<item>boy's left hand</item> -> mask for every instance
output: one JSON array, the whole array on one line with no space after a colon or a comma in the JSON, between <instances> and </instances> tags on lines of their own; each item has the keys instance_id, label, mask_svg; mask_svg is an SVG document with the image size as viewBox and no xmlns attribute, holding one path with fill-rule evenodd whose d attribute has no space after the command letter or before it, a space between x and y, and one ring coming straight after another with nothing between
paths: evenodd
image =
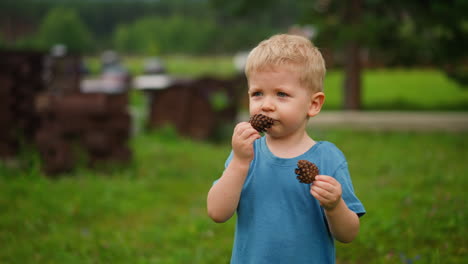
<instances>
[{"instance_id":1,"label":"boy's left hand","mask_svg":"<svg viewBox=\"0 0 468 264\"><path fill-rule=\"evenodd\" d=\"M317 175L312 185L311 183L310 193L319 201L321 206L326 210L333 210L337 206L341 199L342 194L342 190L341 185L336 179L330 176L324 175Z\"/></svg>"}]
</instances>

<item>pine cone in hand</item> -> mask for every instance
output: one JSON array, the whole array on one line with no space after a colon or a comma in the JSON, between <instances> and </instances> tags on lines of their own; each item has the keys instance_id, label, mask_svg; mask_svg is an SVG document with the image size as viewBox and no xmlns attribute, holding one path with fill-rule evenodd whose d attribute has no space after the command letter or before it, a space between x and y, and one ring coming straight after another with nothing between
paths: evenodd
<instances>
[{"instance_id":1,"label":"pine cone in hand","mask_svg":"<svg viewBox=\"0 0 468 264\"><path fill-rule=\"evenodd\" d=\"M312 183L315 179L315 177L319 174L319 170L317 166L313 163L306 160L299 160L297 164L298 168L295 169L295 174L296 172L297 176L296 178L300 181L299 182L308 184Z\"/></svg>"},{"instance_id":2,"label":"pine cone in hand","mask_svg":"<svg viewBox=\"0 0 468 264\"><path fill-rule=\"evenodd\" d=\"M266 131L266 129L270 128L273 124L274 123L274 119L271 118L261 114L257 114L252 116L251 117L249 121L249 122L252 126L255 129L259 132L261 133Z\"/></svg>"}]
</instances>

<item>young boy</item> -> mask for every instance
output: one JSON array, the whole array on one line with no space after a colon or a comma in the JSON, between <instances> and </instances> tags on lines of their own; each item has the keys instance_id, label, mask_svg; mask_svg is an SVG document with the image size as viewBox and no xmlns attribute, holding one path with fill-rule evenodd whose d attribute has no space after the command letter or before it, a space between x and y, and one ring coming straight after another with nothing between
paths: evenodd
<instances>
[{"instance_id":1,"label":"young boy","mask_svg":"<svg viewBox=\"0 0 468 264\"><path fill-rule=\"evenodd\" d=\"M231 263L335 263L334 239L346 243L350 242L358 235L359 225L359 217L365 213L364 207L355 195L344 155L336 146L329 142L313 140L306 132L307 121L319 113L324 102L323 81L325 74L325 63L319 50L306 38L290 35L276 35L261 43L249 53L245 71L248 81L249 107L251 115L260 114L273 118L274 122L263 137L247 122L240 123L235 127L232 138L232 151L226 162L226 167L220 179L216 181L208 193L207 204L208 215L216 222L225 222L237 212L236 230ZM302 184L296 178L295 169L299 160L307 160L316 164L320 171L313 184Z\"/></svg>"}]
</instances>

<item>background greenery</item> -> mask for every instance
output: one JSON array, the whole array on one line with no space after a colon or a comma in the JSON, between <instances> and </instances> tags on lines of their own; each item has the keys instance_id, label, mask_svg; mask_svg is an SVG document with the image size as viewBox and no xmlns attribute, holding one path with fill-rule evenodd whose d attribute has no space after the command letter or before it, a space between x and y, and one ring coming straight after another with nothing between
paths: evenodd
<instances>
[{"instance_id":1,"label":"background greenery","mask_svg":"<svg viewBox=\"0 0 468 264\"><path fill-rule=\"evenodd\" d=\"M350 0L344 4L339 1L281 0L235 1L213 0L26 0L0 2L0 29L7 36L0 36L0 46L41 48L47 50L59 39L73 50L86 54L113 48L125 54L164 55L175 53L209 54L231 54L240 50L248 50L261 40L273 33L284 32L294 24L314 26L315 36L314 41L320 46L338 55L333 60L339 64L343 58L344 46L353 41L358 41L373 63L389 66L414 65L432 65L443 69L456 79L462 81L467 76L458 72L466 70L468 25L465 14L468 7L468 2L463 0L446 1L442 0L420 1ZM66 34L70 35L87 45L77 46ZM70 31L67 33L60 29L65 21Z\"/></svg>"},{"instance_id":2,"label":"background greenery","mask_svg":"<svg viewBox=\"0 0 468 264\"><path fill-rule=\"evenodd\" d=\"M431 68L410 69L406 68L391 68L389 69L367 69L363 75L363 89L362 94L364 110L401 110L442 111L468 111L468 90L439 70ZM169 74L174 76L194 78L207 75L225 79L232 78L236 73L231 56L198 56L181 55L177 56L165 56L161 57ZM342 84L344 76L343 71L336 69L327 72L325 82L326 102L324 106L324 110L335 110L342 109L342 103L343 97ZM143 74L144 58L140 56L123 57L122 62L134 76ZM100 69L99 59L95 57L87 57L85 61L92 74L98 73Z\"/></svg>"},{"instance_id":3,"label":"background greenery","mask_svg":"<svg viewBox=\"0 0 468 264\"><path fill-rule=\"evenodd\" d=\"M16 24L16 31L10 28L14 36L0 36L0 47L23 49L49 50L54 44L59 43L65 44L71 52L79 53L88 55L97 53L107 49L114 49L121 53L151 56L182 53L183 54L224 54L249 49L257 42L278 31L284 31L293 21L292 17L278 21L269 15L260 15L242 19L233 19L230 15L218 13L207 0L197 1L178 0L146 1L139 0L135 1L115 0L109 1L87 0L50 0L46 1L23 0L19 1L0 1L0 25ZM255 27L250 26L255 23Z\"/></svg>"},{"instance_id":4,"label":"background greenery","mask_svg":"<svg viewBox=\"0 0 468 264\"><path fill-rule=\"evenodd\" d=\"M14 164L0 163L0 227L0 263L227 263L230 255L235 218L224 224L215 224L206 215L206 195L212 183L222 173L224 161L230 150L229 142L216 144L191 141L177 136L170 128L151 133L141 133L130 142L135 152L134 161L127 166L112 166L93 171L81 168L69 175L55 179L45 177L40 173L37 155L28 151ZM467 210L465 193L468 152L467 133L386 133L318 130L310 132L315 139L333 141L343 150L348 159L355 189L368 212L361 220L361 231L356 241L347 245L338 244L338 263L414 263L465 263L467 254Z\"/></svg>"},{"instance_id":5,"label":"background greenery","mask_svg":"<svg viewBox=\"0 0 468 264\"><path fill-rule=\"evenodd\" d=\"M104 164L93 171L80 166L73 172L57 178L46 177L40 170L40 160L36 152L25 148L17 159L0 162L0 263L228 263L231 250L235 218L224 224L215 224L206 216L206 195L212 183L222 173L224 161L230 150L229 135L217 143L197 142L178 136L170 126L153 132L143 130L146 99L139 91L131 91L132 111L141 113L135 116L136 133L130 143L135 155L130 164ZM342 149L348 159L355 190L369 212L363 218L359 237L351 244L337 244L338 263L466 263L468 254L465 195L468 149L468 133L400 132L358 132L343 130L311 130L311 134L315 139L332 141ZM413 105L424 105L433 110L456 103L466 104L466 91L459 88L439 72L430 70L396 71L369 71L366 75L366 97L372 103L381 98L383 104L393 104L389 98L404 98ZM183 76L210 74L223 76L232 70L227 58L200 60L198 72L190 70L191 63L180 63L199 59L175 57L168 65L171 70ZM331 72L327 78L327 85L330 89L329 103L336 102L339 93L332 88L341 76L341 72ZM133 71L140 71L140 58L126 58ZM450 89L444 102L438 93L439 88ZM381 92L387 93L385 97L379 97ZM210 69L209 65L219 65Z\"/></svg>"},{"instance_id":6,"label":"background greenery","mask_svg":"<svg viewBox=\"0 0 468 264\"><path fill-rule=\"evenodd\" d=\"M343 6L340 1L302 1L276 0L270 1L172 0L120 1L100 0L22 0L18 1L0 1L0 25L12 24L28 33L12 42L9 35L0 36L0 48L33 48L45 50L58 41L67 44L72 51L84 53L92 74L97 74L100 68L96 54L105 49L114 48L124 54L123 61L134 75L143 73L143 56L157 55L163 58L170 75L195 77L209 74L228 79L235 74L230 55L237 51L249 49L259 41L275 32L283 32L294 23L313 23L321 34L316 41L326 51L334 51L339 65L343 57L342 44L358 38L379 67L367 69L363 75L363 108L371 110L449 110L466 111L468 107L468 90L453 81L441 70L452 62L459 65L447 72L464 71L457 78L466 77L466 1L395 1L371 0L363 1L367 7L360 32L343 22ZM0 263L227 263L230 257L235 218L224 224L215 224L206 215L206 195L213 181L219 177L230 148L228 134L221 142L196 142L178 136L171 127L155 131L144 131L146 99L141 92L131 91L131 110L135 117L136 133L130 143L135 155L130 164L106 164L92 170L80 166L72 173L54 179L43 175L38 154L26 146L18 158L0 161ZM467 133L359 132L343 130L312 130L311 135L318 140L329 140L338 145L347 156L356 191L369 213L363 217L359 238L351 244L337 244L338 263L468 263L466 199L468 146ZM332 67L327 75L325 86L327 97L325 110L341 109L343 74L339 67ZM401 66L418 66L411 70Z\"/></svg>"},{"instance_id":7,"label":"background greenery","mask_svg":"<svg viewBox=\"0 0 468 264\"><path fill-rule=\"evenodd\" d=\"M463 0L404 1L366 0L348 0L343 5L340 1L304 0L292 1L284 0L232 1L216 0L45 0L0 1L0 49L33 49L45 52L58 43L65 44L70 52L89 56L98 54L105 50L112 49L124 55L152 56L191 55L232 55L238 52L249 50L262 40L273 34L288 32L293 28L307 28L306 34L322 52L329 70L345 69L345 77L341 80L345 88L343 105L346 110L366 110L366 98L361 97L361 80L366 77L362 75L363 69L373 69L411 67L429 67L439 70L466 88L468 83L468 24L464 10L468 10L468 2ZM403 98L398 98L398 104L384 105L385 110L400 104L406 109L412 108ZM461 107L455 104L451 109Z\"/></svg>"}]
</instances>

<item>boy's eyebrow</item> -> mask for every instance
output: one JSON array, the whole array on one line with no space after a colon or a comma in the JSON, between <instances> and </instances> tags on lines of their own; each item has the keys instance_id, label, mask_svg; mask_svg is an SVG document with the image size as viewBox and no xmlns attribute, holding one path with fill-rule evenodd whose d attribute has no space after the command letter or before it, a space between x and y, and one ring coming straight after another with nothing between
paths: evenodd
<instances>
[{"instance_id":1,"label":"boy's eyebrow","mask_svg":"<svg viewBox=\"0 0 468 264\"><path fill-rule=\"evenodd\" d=\"M255 88L249 88L247 91L248 93L252 91L257 91L262 89L257 87Z\"/></svg>"}]
</instances>

